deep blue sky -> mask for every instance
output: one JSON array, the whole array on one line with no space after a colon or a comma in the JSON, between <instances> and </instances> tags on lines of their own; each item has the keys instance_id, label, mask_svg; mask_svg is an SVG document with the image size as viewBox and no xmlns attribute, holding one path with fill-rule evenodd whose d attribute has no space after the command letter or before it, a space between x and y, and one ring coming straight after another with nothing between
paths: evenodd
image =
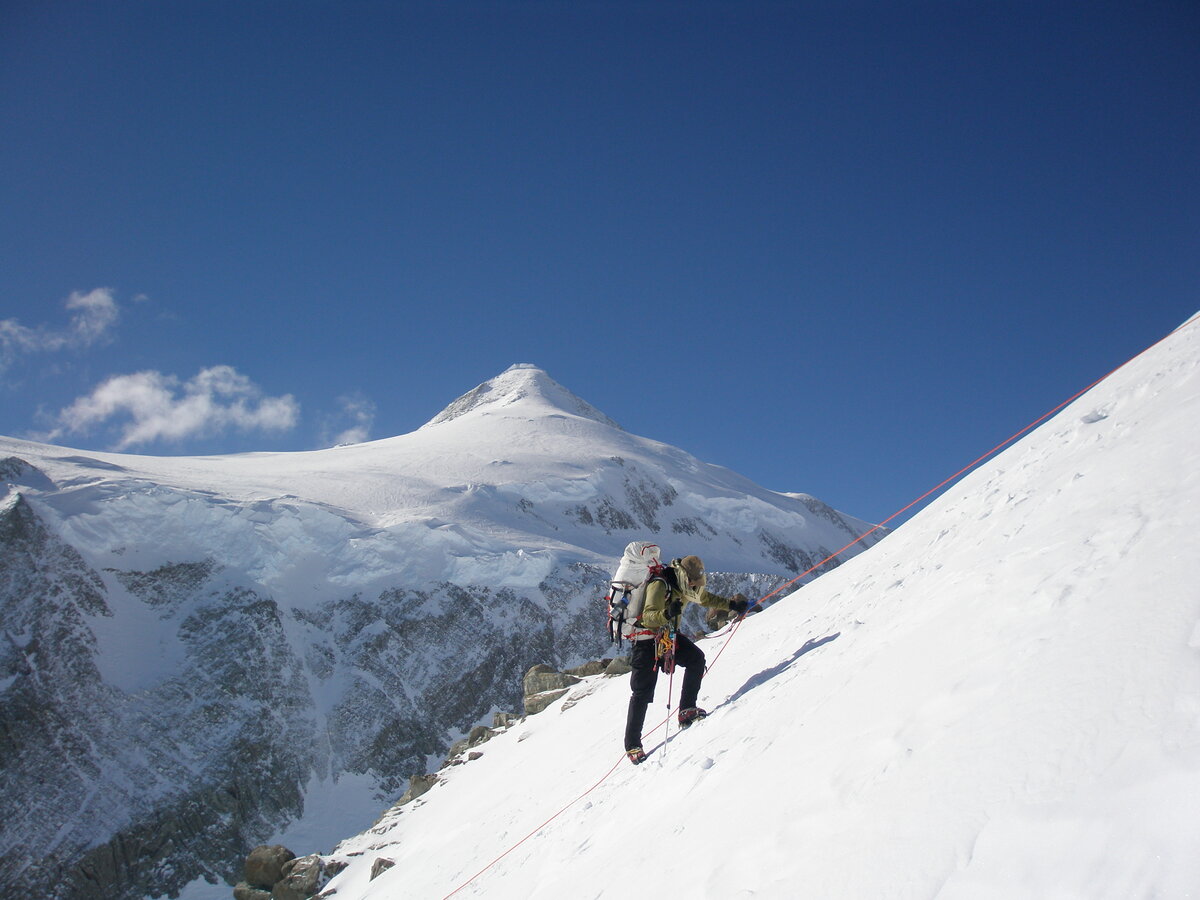
<instances>
[{"instance_id":1,"label":"deep blue sky","mask_svg":"<svg viewBox=\"0 0 1200 900\"><path fill-rule=\"evenodd\" d=\"M1200 310L1200 3L1179 2L507 2L1 2L0 18L0 432L82 447L168 453L318 448L357 422L375 439L414 430L458 395L516 362L532 362L636 433L669 442L775 489L808 491L850 513L879 520ZM242 418L221 414L240 397Z\"/></svg>"}]
</instances>

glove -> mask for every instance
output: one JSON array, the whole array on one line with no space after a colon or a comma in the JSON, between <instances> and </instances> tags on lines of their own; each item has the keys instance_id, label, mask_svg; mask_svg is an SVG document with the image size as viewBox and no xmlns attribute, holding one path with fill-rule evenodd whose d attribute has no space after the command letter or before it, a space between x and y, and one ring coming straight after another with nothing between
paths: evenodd
<instances>
[{"instance_id":1,"label":"glove","mask_svg":"<svg viewBox=\"0 0 1200 900\"><path fill-rule=\"evenodd\" d=\"M682 603L678 600L672 600L667 603L665 611L665 615L668 621L676 620L680 615L682 611Z\"/></svg>"},{"instance_id":2,"label":"glove","mask_svg":"<svg viewBox=\"0 0 1200 900\"><path fill-rule=\"evenodd\" d=\"M744 616L750 605L748 599L740 593L736 593L730 601L730 611L740 616Z\"/></svg>"}]
</instances>

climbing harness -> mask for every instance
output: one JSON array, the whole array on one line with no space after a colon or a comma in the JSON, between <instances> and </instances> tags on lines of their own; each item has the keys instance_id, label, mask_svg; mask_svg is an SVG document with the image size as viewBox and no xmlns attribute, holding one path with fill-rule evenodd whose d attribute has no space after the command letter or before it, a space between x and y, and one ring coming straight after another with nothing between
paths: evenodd
<instances>
[{"instance_id":1,"label":"climbing harness","mask_svg":"<svg viewBox=\"0 0 1200 900\"><path fill-rule=\"evenodd\" d=\"M676 633L674 627L660 631L657 638L656 649L656 664L660 671L673 676L675 668Z\"/></svg>"}]
</instances>

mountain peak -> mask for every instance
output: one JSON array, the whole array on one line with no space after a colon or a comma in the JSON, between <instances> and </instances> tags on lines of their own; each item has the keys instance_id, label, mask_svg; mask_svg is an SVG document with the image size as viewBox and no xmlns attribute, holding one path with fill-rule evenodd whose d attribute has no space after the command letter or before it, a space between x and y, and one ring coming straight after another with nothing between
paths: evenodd
<instances>
[{"instance_id":1,"label":"mountain peak","mask_svg":"<svg viewBox=\"0 0 1200 900\"><path fill-rule=\"evenodd\" d=\"M562 386L536 365L525 363L516 363L495 377L481 384L452 402L423 427L429 427L451 421L478 410L493 412L508 409L518 404L528 407L528 414L545 415L556 412L589 419L614 428L621 428L616 422Z\"/></svg>"}]
</instances>

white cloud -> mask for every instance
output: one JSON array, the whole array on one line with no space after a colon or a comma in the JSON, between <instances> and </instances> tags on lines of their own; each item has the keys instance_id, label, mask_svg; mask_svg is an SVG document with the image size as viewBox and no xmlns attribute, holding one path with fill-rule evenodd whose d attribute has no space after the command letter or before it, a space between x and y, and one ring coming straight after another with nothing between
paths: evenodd
<instances>
[{"instance_id":1,"label":"white cloud","mask_svg":"<svg viewBox=\"0 0 1200 900\"><path fill-rule=\"evenodd\" d=\"M298 420L299 404L291 395L268 397L250 379L228 366L205 368L188 381L154 371L114 376L101 383L88 395L77 399L56 416L57 426L38 439L52 441L68 433L83 434L116 420L121 422L120 437L113 449L123 450L161 440L174 441L223 433L228 430L277 432L292 429Z\"/></svg>"},{"instance_id":2,"label":"white cloud","mask_svg":"<svg viewBox=\"0 0 1200 900\"><path fill-rule=\"evenodd\" d=\"M337 398L340 408L338 413L328 417L322 427L322 440L325 445L330 446L359 443L369 439L376 411L375 403L360 393L352 393Z\"/></svg>"},{"instance_id":3,"label":"white cloud","mask_svg":"<svg viewBox=\"0 0 1200 900\"><path fill-rule=\"evenodd\" d=\"M0 320L0 372L6 371L19 357L35 353L84 348L110 339L112 329L119 317L119 308L110 289L99 288L86 293L74 292L66 299L65 308L76 312L65 329L52 329L43 325L33 328L23 325L16 319Z\"/></svg>"},{"instance_id":4,"label":"white cloud","mask_svg":"<svg viewBox=\"0 0 1200 900\"><path fill-rule=\"evenodd\" d=\"M81 311L72 317L67 336L70 345L87 346L107 338L109 329L115 324L119 315L119 311L111 290L100 288L86 294L72 293L66 303L67 309Z\"/></svg>"}]
</instances>

